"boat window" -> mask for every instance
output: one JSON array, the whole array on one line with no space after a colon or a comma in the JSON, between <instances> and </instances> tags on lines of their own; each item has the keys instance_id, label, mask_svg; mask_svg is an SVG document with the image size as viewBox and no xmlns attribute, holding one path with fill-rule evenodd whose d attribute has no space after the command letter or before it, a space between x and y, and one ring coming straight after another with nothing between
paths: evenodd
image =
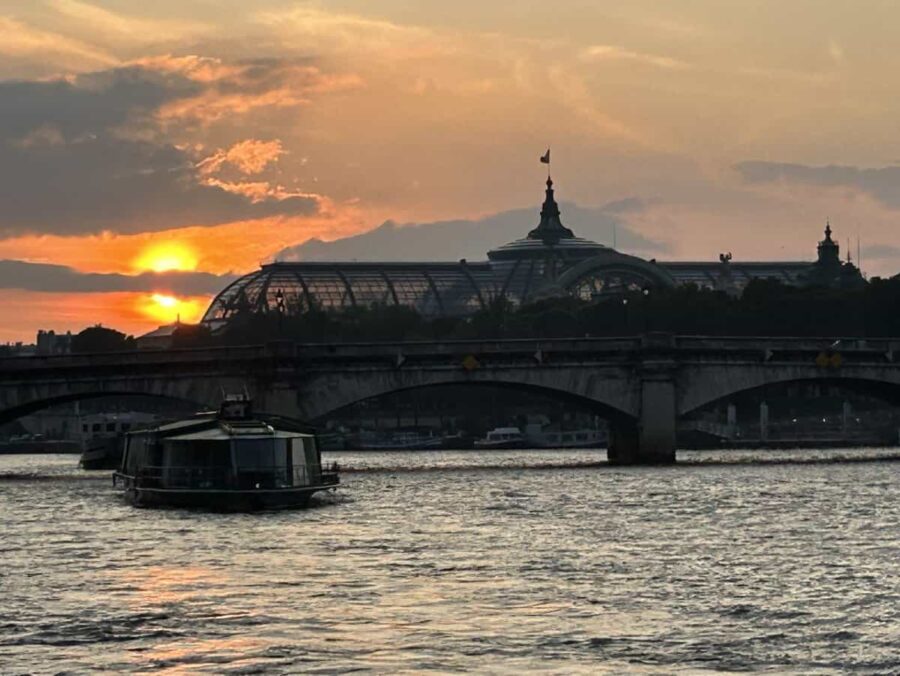
<instances>
[{"instance_id":1,"label":"boat window","mask_svg":"<svg viewBox=\"0 0 900 676\"><path fill-rule=\"evenodd\" d=\"M134 473L138 468L159 466L162 462L161 449L149 435L137 435L130 439L127 448L127 454L125 462L125 470Z\"/></svg>"},{"instance_id":2,"label":"boat window","mask_svg":"<svg viewBox=\"0 0 900 676\"><path fill-rule=\"evenodd\" d=\"M115 424L114 422L112 423L107 423L106 426L106 431L115 431Z\"/></svg>"},{"instance_id":3,"label":"boat window","mask_svg":"<svg viewBox=\"0 0 900 676\"><path fill-rule=\"evenodd\" d=\"M291 440L292 457L291 461L293 477L293 485L308 485L319 481L320 473L319 462L315 439L311 437L296 437Z\"/></svg>"},{"instance_id":4,"label":"boat window","mask_svg":"<svg viewBox=\"0 0 900 676\"><path fill-rule=\"evenodd\" d=\"M230 467L230 457L228 445L216 440L193 440L191 441L168 441L164 444L165 464L171 467Z\"/></svg>"},{"instance_id":5,"label":"boat window","mask_svg":"<svg viewBox=\"0 0 900 676\"><path fill-rule=\"evenodd\" d=\"M92 426L92 431L95 432L99 432L101 429L101 424L99 423L94 423Z\"/></svg>"},{"instance_id":6,"label":"boat window","mask_svg":"<svg viewBox=\"0 0 900 676\"><path fill-rule=\"evenodd\" d=\"M235 458L237 469L276 468L284 468L287 463L287 447L285 439L264 438L266 439L238 439L234 441Z\"/></svg>"},{"instance_id":7,"label":"boat window","mask_svg":"<svg viewBox=\"0 0 900 676\"><path fill-rule=\"evenodd\" d=\"M82 431L84 432L88 432L89 427L88 424L82 424Z\"/></svg>"}]
</instances>

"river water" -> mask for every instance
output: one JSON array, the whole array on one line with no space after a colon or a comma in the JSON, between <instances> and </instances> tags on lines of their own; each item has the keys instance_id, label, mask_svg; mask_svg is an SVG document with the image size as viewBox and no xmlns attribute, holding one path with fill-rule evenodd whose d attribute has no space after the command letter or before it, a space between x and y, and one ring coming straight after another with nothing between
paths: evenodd
<instances>
[{"instance_id":1,"label":"river water","mask_svg":"<svg viewBox=\"0 0 900 676\"><path fill-rule=\"evenodd\" d=\"M385 672L711 673L715 672L900 673L900 463L889 449L842 451L680 453L676 468L611 468L602 451L453 453L333 453L345 470L342 487L309 510L238 515L135 509L119 501L106 473L78 471L75 456L0 456L0 673L131 671L188 673Z\"/></svg>"}]
</instances>

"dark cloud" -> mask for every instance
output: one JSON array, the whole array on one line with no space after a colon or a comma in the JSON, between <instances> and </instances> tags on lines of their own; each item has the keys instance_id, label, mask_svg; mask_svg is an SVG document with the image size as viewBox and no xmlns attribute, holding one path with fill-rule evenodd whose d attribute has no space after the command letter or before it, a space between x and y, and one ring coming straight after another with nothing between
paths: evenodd
<instances>
[{"instance_id":1,"label":"dark cloud","mask_svg":"<svg viewBox=\"0 0 900 676\"><path fill-rule=\"evenodd\" d=\"M83 273L65 266L35 263L15 260L0 260L0 288L47 292L70 292L93 293L126 291L133 292L166 292L181 295L203 295L217 293L236 278L232 275L216 275L200 272L182 272L144 273L132 276L114 273Z\"/></svg>"},{"instance_id":2,"label":"dark cloud","mask_svg":"<svg viewBox=\"0 0 900 676\"><path fill-rule=\"evenodd\" d=\"M277 215L314 213L318 207L317 198L274 191L263 195L199 177L195 168L196 158L172 144L140 139L155 138L153 112L165 104L198 97L202 85L176 72L159 72L143 67L129 67L66 80L0 83L0 237L32 232L77 234L110 230L120 232L152 231L191 225L214 225L226 222ZM253 73L265 64L247 66ZM124 128L145 133L122 133Z\"/></svg>"},{"instance_id":3,"label":"dark cloud","mask_svg":"<svg viewBox=\"0 0 900 676\"><path fill-rule=\"evenodd\" d=\"M6 141L20 140L40 127L52 127L68 140L91 134L99 134L124 123L127 119L150 112L167 101L198 93L198 85L181 76L164 75L144 68L128 67L79 76L75 80L11 81L0 82L0 138Z\"/></svg>"},{"instance_id":4,"label":"dark cloud","mask_svg":"<svg viewBox=\"0 0 900 676\"><path fill-rule=\"evenodd\" d=\"M900 166L892 166L866 169L850 166L831 165L827 166L811 166L795 164L754 161L738 163L735 168L744 180L753 183L783 182L828 187L842 187L865 192L889 208L900 208Z\"/></svg>"},{"instance_id":5,"label":"dark cloud","mask_svg":"<svg viewBox=\"0 0 900 676\"><path fill-rule=\"evenodd\" d=\"M7 148L0 158L0 233L7 236L29 232L76 234L110 230L120 232L143 232L192 225L206 225L274 215L314 213L317 208L316 199L298 196L254 202L249 198L218 186L199 183L190 159L176 147L141 142L127 142L104 135L70 143Z\"/></svg>"},{"instance_id":6,"label":"dark cloud","mask_svg":"<svg viewBox=\"0 0 900 676\"><path fill-rule=\"evenodd\" d=\"M483 260L488 250L505 243L525 236L540 220L535 208L505 211L479 220L461 220L399 225L391 221L365 233L329 242L313 239L282 251L277 257L282 260L407 261L456 260L460 259ZM614 231L618 248L625 251L642 252L666 252L666 246L648 239L628 228L615 214L636 210L641 201L634 199L620 201L603 208L591 209L565 204L561 206L563 222L579 236L612 246Z\"/></svg>"}]
</instances>

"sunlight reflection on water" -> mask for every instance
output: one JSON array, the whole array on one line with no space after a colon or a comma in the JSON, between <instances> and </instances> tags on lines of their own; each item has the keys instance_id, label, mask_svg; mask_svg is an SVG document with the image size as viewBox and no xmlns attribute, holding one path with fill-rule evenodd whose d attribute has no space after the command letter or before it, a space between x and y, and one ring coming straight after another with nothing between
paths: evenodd
<instances>
[{"instance_id":1,"label":"sunlight reflection on water","mask_svg":"<svg viewBox=\"0 0 900 676\"><path fill-rule=\"evenodd\" d=\"M119 500L105 473L81 473L73 456L0 456L0 511L4 525L0 579L0 672L111 669L207 672L386 671L461 670L650 673L764 670L801 673L883 673L898 669L900 466L891 448L824 451L732 451L680 453L678 468L610 468L599 451L517 451L482 453L338 453L328 456L345 467L344 486L305 511L234 515L132 509Z\"/></svg>"}]
</instances>

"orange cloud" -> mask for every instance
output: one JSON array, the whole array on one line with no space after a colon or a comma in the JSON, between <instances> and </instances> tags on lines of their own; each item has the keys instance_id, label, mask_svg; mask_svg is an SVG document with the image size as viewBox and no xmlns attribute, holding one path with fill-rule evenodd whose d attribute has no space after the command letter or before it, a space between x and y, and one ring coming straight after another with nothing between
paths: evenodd
<instances>
[{"instance_id":1,"label":"orange cloud","mask_svg":"<svg viewBox=\"0 0 900 676\"><path fill-rule=\"evenodd\" d=\"M197 268L197 257L193 250L180 241L167 241L150 245L133 261L134 270L143 271L163 272L171 270L189 271Z\"/></svg>"},{"instance_id":2,"label":"orange cloud","mask_svg":"<svg viewBox=\"0 0 900 676\"><path fill-rule=\"evenodd\" d=\"M364 211L356 205L338 204L323 199L319 213L310 217L277 217L235 222L219 226L181 228L163 231L123 235L106 232L95 235L66 237L57 235L30 235L0 240L0 258L64 265L86 272L117 272L126 274L159 268L197 270L219 274L252 270L282 249L314 237L328 240L362 232L387 217L386 213Z\"/></svg>"},{"instance_id":3,"label":"orange cloud","mask_svg":"<svg viewBox=\"0 0 900 676\"><path fill-rule=\"evenodd\" d=\"M149 19L103 9L95 4L76 0L49 0L48 4L60 14L77 23L81 31L92 33L105 43L126 44L133 47L136 42L147 42L176 41L188 38L194 38L211 31L211 25L182 19Z\"/></svg>"},{"instance_id":4,"label":"orange cloud","mask_svg":"<svg viewBox=\"0 0 900 676\"><path fill-rule=\"evenodd\" d=\"M268 200L284 200L294 197L314 199L318 200L319 196L295 191L290 191L279 185L273 185L265 181L247 182L231 182L209 177L204 183L209 186L217 187L227 192L244 196L254 203L262 202Z\"/></svg>"},{"instance_id":5,"label":"orange cloud","mask_svg":"<svg viewBox=\"0 0 900 676\"><path fill-rule=\"evenodd\" d=\"M178 57L164 56L134 62L145 69L178 74L205 86L200 93L171 100L160 107L156 114L157 119L164 124L182 121L208 125L232 115L242 115L258 109L287 108L309 104L311 95L359 88L363 84L362 79L354 73L325 73L318 67L286 60L274 60L264 63L227 63L219 59L195 57Z\"/></svg>"},{"instance_id":6,"label":"orange cloud","mask_svg":"<svg viewBox=\"0 0 900 676\"><path fill-rule=\"evenodd\" d=\"M82 41L66 37L58 33L39 29L8 17L0 16L0 55L21 59L39 58L44 64L44 68L50 64L55 67L63 66L69 71L111 66L118 64L118 59L107 51Z\"/></svg>"},{"instance_id":7,"label":"orange cloud","mask_svg":"<svg viewBox=\"0 0 900 676\"><path fill-rule=\"evenodd\" d=\"M240 142L225 150L220 150L197 164L198 171L203 175L214 173L220 169L226 164L230 164L246 175L258 174L263 171L268 164L275 162L286 152L279 140L267 141L249 139Z\"/></svg>"},{"instance_id":8,"label":"orange cloud","mask_svg":"<svg viewBox=\"0 0 900 676\"><path fill-rule=\"evenodd\" d=\"M209 83L236 76L242 72L243 66L228 63L219 58L194 55L179 56L165 55L159 55L133 60L127 64L163 73L179 74L196 82Z\"/></svg>"}]
</instances>

